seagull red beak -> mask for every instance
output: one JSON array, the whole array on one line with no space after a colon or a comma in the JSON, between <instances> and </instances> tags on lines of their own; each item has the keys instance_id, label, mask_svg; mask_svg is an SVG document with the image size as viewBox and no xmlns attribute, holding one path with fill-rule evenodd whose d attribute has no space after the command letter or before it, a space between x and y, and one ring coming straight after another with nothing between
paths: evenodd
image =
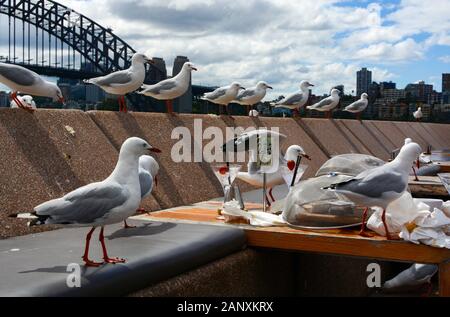
<instances>
[{"instance_id":1,"label":"seagull red beak","mask_svg":"<svg viewBox=\"0 0 450 317\"><path fill-rule=\"evenodd\" d=\"M64 97L61 97L57 100L61 103L64 104L65 102L65 101Z\"/></svg>"},{"instance_id":2,"label":"seagull red beak","mask_svg":"<svg viewBox=\"0 0 450 317\"><path fill-rule=\"evenodd\" d=\"M157 153L161 153L162 151L160 149L153 147L150 149L149 150L150 152Z\"/></svg>"},{"instance_id":3,"label":"seagull red beak","mask_svg":"<svg viewBox=\"0 0 450 317\"><path fill-rule=\"evenodd\" d=\"M191 67L192 70L197 71L199 70L195 67Z\"/></svg>"},{"instance_id":4,"label":"seagull red beak","mask_svg":"<svg viewBox=\"0 0 450 317\"><path fill-rule=\"evenodd\" d=\"M305 154L302 155L302 156L307 159L311 161L311 157L309 155Z\"/></svg>"}]
</instances>

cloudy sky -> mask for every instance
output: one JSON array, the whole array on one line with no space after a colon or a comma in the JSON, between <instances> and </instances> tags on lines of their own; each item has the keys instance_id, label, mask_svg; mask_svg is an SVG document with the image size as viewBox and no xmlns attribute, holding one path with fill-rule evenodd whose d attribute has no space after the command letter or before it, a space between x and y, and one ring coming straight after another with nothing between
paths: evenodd
<instances>
[{"instance_id":1,"label":"cloudy sky","mask_svg":"<svg viewBox=\"0 0 450 317\"><path fill-rule=\"evenodd\" d=\"M163 57L170 67L176 55L187 55L201 70L194 74L194 83L208 85L224 85L237 79L249 87L259 80L265 80L276 88L272 96L286 93L297 88L301 79L307 79L316 85L314 92L318 94L328 92L331 86L344 83L347 93L355 89L356 70L365 65L374 71L374 80L391 80L397 82L401 88L408 83L423 80L433 83L437 90L441 91L441 72L450 72L450 0L393 0L375 2L371 1L308 0L79 0L59 0L64 4L112 29L137 50L152 56Z\"/></svg>"}]
</instances>

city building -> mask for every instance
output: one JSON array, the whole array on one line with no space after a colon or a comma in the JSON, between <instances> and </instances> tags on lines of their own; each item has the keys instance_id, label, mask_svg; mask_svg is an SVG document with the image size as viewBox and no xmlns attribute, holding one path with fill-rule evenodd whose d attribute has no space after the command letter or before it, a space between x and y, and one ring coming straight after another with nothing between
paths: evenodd
<instances>
[{"instance_id":1,"label":"city building","mask_svg":"<svg viewBox=\"0 0 450 317\"><path fill-rule=\"evenodd\" d=\"M381 90L390 89L396 89L396 83L395 83L391 81L387 82L381 82L380 84L380 88Z\"/></svg>"},{"instance_id":2,"label":"city building","mask_svg":"<svg viewBox=\"0 0 450 317\"><path fill-rule=\"evenodd\" d=\"M10 102L9 93L4 91L0 91L0 107L8 107L10 106Z\"/></svg>"},{"instance_id":3,"label":"city building","mask_svg":"<svg viewBox=\"0 0 450 317\"><path fill-rule=\"evenodd\" d=\"M372 82L372 72L366 68L362 68L361 70L357 72L357 90L356 95L359 96L363 93L368 93L369 91L369 87Z\"/></svg>"},{"instance_id":4,"label":"city building","mask_svg":"<svg viewBox=\"0 0 450 317\"><path fill-rule=\"evenodd\" d=\"M393 88L395 89L385 89L381 92L382 98L384 98L386 102L390 103L394 103L398 101L399 99L403 99L406 97L406 93L404 89L397 89Z\"/></svg>"},{"instance_id":5,"label":"city building","mask_svg":"<svg viewBox=\"0 0 450 317\"><path fill-rule=\"evenodd\" d=\"M427 84L423 81L419 81L418 83L410 84L408 84L405 88L406 96L414 99L419 102L424 102L424 103L429 101L432 93L433 91L433 85Z\"/></svg>"},{"instance_id":6,"label":"city building","mask_svg":"<svg viewBox=\"0 0 450 317\"><path fill-rule=\"evenodd\" d=\"M376 102L376 106L378 110L378 118L382 120L407 120L409 115L409 106L404 103L394 103L386 102L382 99L378 99Z\"/></svg>"},{"instance_id":7,"label":"city building","mask_svg":"<svg viewBox=\"0 0 450 317\"><path fill-rule=\"evenodd\" d=\"M167 72L165 60L162 58L157 57L153 57L152 59L154 63L150 65L149 72L148 70L147 75L145 81L146 84L155 84L163 80L167 79Z\"/></svg>"},{"instance_id":8,"label":"city building","mask_svg":"<svg viewBox=\"0 0 450 317\"><path fill-rule=\"evenodd\" d=\"M191 82L188 90L185 94L178 98L173 101L173 106L175 111L182 113L192 113L192 87ZM172 77L176 76L181 70L184 63L189 62L188 58L184 56L177 56L174 61L174 64L172 73Z\"/></svg>"},{"instance_id":9,"label":"city building","mask_svg":"<svg viewBox=\"0 0 450 317\"><path fill-rule=\"evenodd\" d=\"M442 90L443 94L445 92L450 93L450 73L443 73L442 76Z\"/></svg>"}]
</instances>

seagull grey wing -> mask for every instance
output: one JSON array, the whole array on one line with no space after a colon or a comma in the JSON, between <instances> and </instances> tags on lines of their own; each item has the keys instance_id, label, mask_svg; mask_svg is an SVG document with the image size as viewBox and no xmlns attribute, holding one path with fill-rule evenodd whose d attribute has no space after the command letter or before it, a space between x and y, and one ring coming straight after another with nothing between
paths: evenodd
<instances>
[{"instance_id":1,"label":"seagull grey wing","mask_svg":"<svg viewBox=\"0 0 450 317\"><path fill-rule=\"evenodd\" d=\"M227 91L227 89L225 88L220 88L210 93L206 93L205 96L207 98L211 100L215 100L225 95Z\"/></svg>"},{"instance_id":2,"label":"seagull grey wing","mask_svg":"<svg viewBox=\"0 0 450 317\"><path fill-rule=\"evenodd\" d=\"M246 89L248 90L244 90L240 92L236 98L236 100L240 101L241 100L244 98L254 96L255 94L255 90L251 89Z\"/></svg>"},{"instance_id":3,"label":"seagull grey wing","mask_svg":"<svg viewBox=\"0 0 450 317\"><path fill-rule=\"evenodd\" d=\"M322 100L316 104L314 108L322 108L332 104L333 102L334 101L330 98L326 98Z\"/></svg>"},{"instance_id":4,"label":"seagull grey wing","mask_svg":"<svg viewBox=\"0 0 450 317\"><path fill-rule=\"evenodd\" d=\"M176 83L173 81L163 81L165 82L161 82L154 85L150 88L149 88L144 91L147 92L154 94L159 94L162 92L160 91L165 91L170 90L176 87Z\"/></svg>"},{"instance_id":5,"label":"seagull grey wing","mask_svg":"<svg viewBox=\"0 0 450 317\"><path fill-rule=\"evenodd\" d=\"M404 181L400 173L376 173L374 176L370 175L366 177L361 179L355 178L345 182L336 185L336 190L341 191L349 191L361 195L368 197L374 198L378 198L382 197L383 193L387 192L391 192L402 193L407 185Z\"/></svg>"},{"instance_id":6,"label":"seagull grey wing","mask_svg":"<svg viewBox=\"0 0 450 317\"><path fill-rule=\"evenodd\" d=\"M117 85L126 84L132 81L132 77L129 71L125 70L126 71L120 71L98 78L95 82L96 85L108 87L113 85Z\"/></svg>"},{"instance_id":7,"label":"seagull grey wing","mask_svg":"<svg viewBox=\"0 0 450 317\"><path fill-rule=\"evenodd\" d=\"M303 97L303 94L301 93L297 93L292 95L291 95L277 103L276 105L295 105L302 101Z\"/></svg>"},{"instance_id":8,"label":"seagull grey wing","mask_svg":"<svg viewBox=\"0 0 450 317\"><path fill-rule=\"evenodd\" d=\"M4 77L10 81L15 83L21 86L31 86L37 81L35 80L40 77L35 73L27 69L25 69L16 65L12 65L3 63L0 63L0 75Z\"/></svg>"},{"instance_id":9,"label":"seagull grey wing","mask_svg":"<svg viewBox=\"0 0 450 317\"><path fill-rule=\"evenodd\" d=\"M364 101L360 100L353 103L347 107L346 106L346 110L354 111L358 111L365 108L366 107L366 103Z\"/></svg>"},{"instance_id":10,"label":"seagull grey wing","mask_svg":"<svg viewBox=\"0 0 450 317\"><path fill-rule=\"evenodd\" d=\"M122 205L127 201L129 194L123 187L116 184L95 183L85 186L74 191L61 198L44 203L38 206L34 209L37 215L44 216L48 216L47 223L60 224L89 224L104 216L113 209Z\"/></svg>"},{"instance_id":11,"label":"seagull grey wing","mask_svg":"<svg viewBox=\"0 0 450 317\"><path fill-rule=\"evenodd\" d=\"M153 180L152 176L149 172L145 171L140 171L139 173L139 177L141 193L141 198L143 198L147 196L151 192L153 185Z\"/></svg>"}]
</instances>

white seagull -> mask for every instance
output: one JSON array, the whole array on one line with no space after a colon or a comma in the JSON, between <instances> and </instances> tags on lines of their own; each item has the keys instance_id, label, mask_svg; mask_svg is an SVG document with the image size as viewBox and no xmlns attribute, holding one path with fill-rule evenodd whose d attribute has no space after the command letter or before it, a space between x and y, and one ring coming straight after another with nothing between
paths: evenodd
<instances>
[{"instance_id":1,"label":"white seagull","mask_svg":"<svg viewBox=\"0 0 450 317\"><path fill-rule=\"evenodd\" d=\"M125 259L112 258L108 256L104 239L104 226L123 221L135 213L141 201L141 193L138 170L139 159L141 155L160 151L139 138L133 137L126 140L122 145L116 167L110 176L103 181L86 185L75 190L58 199L54 199L37 206L31 214L12 215L11 217L26 218L31 218L30 226L53 224L57 224L76 227L92 227L86 238L85 252L82 258L87 266L97 267L104 263L124 263ZM101 227L99 238L103 252L103 263L94 262L89 259L89 247L91 237L96 227Z\"/></svg>"},{"instance_id":2,"label":"white seagull","mask_svg":"<svg viewBox=\"0 0 450 317\"><path fill-rule=\"evenodd\" d=\"M233 102L237 103L241 105L247 106L248 108L247 110L251 110L249 108L254 105L258 103L263 100L266 94L268 88L269 89L273 89L272 87L265 82L263 81L259 81L255 87L244 90L239 93L236 98Z\"/></svg>"},{"instance_id":3,"label":"white seagull","mask_svg":"<svg viewBox=\"0 0 450 317\"><path fill-rule=\"evenodd\" d=\"M417 110L417 111L414 112L413 115L416 120L416 121L420 122L423 117L423 114L422 109L420 106Z\"/></svg>"},{"instance_id":4,"label":"white seagull","mask_svg":"<svg viewBox=\"0 0 450 317\"><path fill-rule=\"evenodd\" d=\"M32 96L28 95L24 95L26 96L17 96L17 98L21 103L21 104L26 106L27 108L36 109L36 105L34 101ZM12 100L10 104L10 107L13 108L18 108L19 106L16 101Z\"/></svg>"},{"instance_id":5,"label":"white seagull","mask_svg":"<svg viewBox=\"0 0 450 317\"><path fill-rule=\"evenodd\" d=\"M385 218L386 209L389 204L402 196L408 187L409 173L411 167L422 151L421 147L416 143L411 142L404 145L401 149L397 157L392 161L376 168L365 171L350 180L340 183L331 185L329 188L345 196L357 205L366 207L363 217L363 223L361 228L360 235L365 236L369 236L365 231L365 225L368 209L370 207L379 207L383 208L382 219L386 233L387 239L393 239L388 229Z\"/></svg>"},{"instance_id":6,"label":"white seagull","mask_svg":"<svg viewBox=\"0 0 450 317\"><path fill-rule=\"evenodd\" d=\"M340 100L340 96L339 95L340 91L337 89L332 89L331 91L331 95L328 97L323 99L317 103L311 106L307 106L307 109L319 111L323 112L326 111L327 113L327 117L331 119L331 114L332 110L338 106Z\"/></svg>"},{"instance_id":7,"label":"white seagull","mask_svg":"<svg viewBox=\"0 0 450 317\"><path fill-rule=\"evenodd\" d=\"M367 93L363 93L361 96L361 98L348 106L343 110L345 111L353 113L354 113L357 115L357 119L360 120L361 113L367 108L368 104L368 95Z\"/></svg>"},{"instance_id":8,"label":"white seagull","mask_svg":"<svg viewBox=\"0 0 450 317\"><path fill-rule=\"evenodd\" d=\"M123 112L127 112L127 108L126 101L124 96L128 93L133 92L140 88L144 81L146 73L145 64L148 63L153 63L153 61L145 55L140 53L135 53L132 58L131 65L128 69L117 71L107 75L99 77L84 80L85 83L89 84L93 84L101 88L109 94L118 95L119 111Z\"/></svg>"},{"instance_id":9,"label":"white seagull","mask_svg":"<svg viewBox=\"0 0 450 317\"><path fill-rule=\"evenodd\" d=\"M171 78L161 81L156 84L152 85L141 85L142 90L137 93L143 95L152 97L159 100L165 100L169 113L173 113L173 107L172 100L181 96L188 90L191 78L191 71L197 71L197 69L192 62L185 62L180 72L175 76Z\"/></svg>"},{"instance_id":10,"label":"white seagull","mask_svg":"<svg viewBox=\"0 0 450 317\"><path fill-rule=\"evenodd\" d=\"M301 156L309 159L311 158L307 155L302 147L298 145L291 145L287 150L283 158L280 154L279 166L277 171L273 173L266 174L266 185L269 190L269 195L273 202L275 200L272 194L272 190L274 186L285 184L282 174L281 170L282 166L288 166L292 170L294 169L298 156ZM263 175L257 171L257 167L255 162L250 161L247 166L249 171L245 172L238 172L237 178L249 184L259 188L263 188Z\"/></svg>"},{"instance_id":11,"label":"white seagull","mask_svg":"<svg viewBox=\"0 0 450 317\"><path fill-rule=\"evenodd\" d=\"M228 104L234 100L235 100L240 90L246 89L238 82L233 82L230 86L220 87L213 91L205 94L201 97L202 100L206 100L215 104L221 105L227 107L227 114L228 112Z\"/></svg>"},{"instance_id":12,"label":"white seagull","mask_svg":"<svg viewBox=\"0 0 450 317\"><path fill-rule=\"evenodd\" d=\"M61 91L57 85L45 80L35 72L20 66L6 63L0 63L0 82L12 89L11 99L16 103L18 107L25 109L29 111L33 111L33 108L21 102L17 96L17 93L27 94L37 96L53 98L54 101L58 101L64 104L64 99Z\"/></svg>"},{"instance_id":13,"label":"white seagull","mask_svg":"<svg viewBox=\"0 0 450 317\"><path fill-rule=\"evenodd\" d=\"M159 165L153 157L149 155L144 155L139 158L139 178L141 194L141 200L149 196L153 189L158 184L157 175L159 171ZM129 228L133 228L136 226L130 226L125 219L124 222L124 228L128 229ZM141 212L146 212L145 209L140 208L136 211ZM159 153L157 149L155 149L152 151Z\"/></svg>"},{"instance_id":14,"label":"white seagull","mask_svg":"<svg viewBox=\"0 0 450 317\"><path fill-rule=\"evenodd\" d=\"M257 117L259 116L259 112L257 110L253 109L249 111L249 117Z\"/></svg>"},{"instance_id":15,"label":"white seagull","mask_svg":"<svg viewBox=\"0 0 450 317\"><path fill-rule=\"evenodd\" d=\"M291 94L279 101L271 105L277 108L285 108L289 109L294 110L298 116L298 110L302 108L306 104L308 100L310 95L310 91L309 87L313 87L314 85L307 81L303 80L300 84L300 90L296 92Z\"/></svg>"}]
</instances>

